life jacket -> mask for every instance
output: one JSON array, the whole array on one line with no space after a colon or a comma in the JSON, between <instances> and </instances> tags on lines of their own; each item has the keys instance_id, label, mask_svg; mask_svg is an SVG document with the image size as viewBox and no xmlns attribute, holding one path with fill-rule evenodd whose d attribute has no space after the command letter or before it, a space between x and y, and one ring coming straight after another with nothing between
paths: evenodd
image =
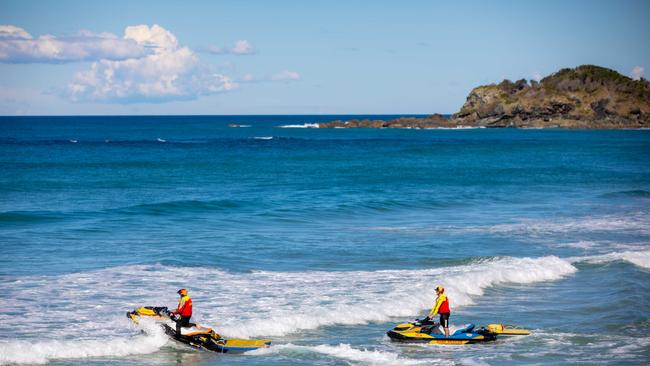
<instances>
[{"instance_id":1,"label":"life jacket","mask_svg":"<svg viewBox=\"0 0 650 366\"><path fill-rule=\"evenodd\" d=\"M441 302L440 306L438 310L438 313L447 314L445 313L450 313L449 301L446 295L445 294L441 294L440 296L441 298Z\"/></svg>"},{"instance_id":2,"label":"life jacket","mask_svg":"<svg viewBox=\"0 0 650 366\"><path fill-rule=\"evenodd\" d=\"M192 316L192 299L187 295L183 295L179 300L179 301L176 313L177 313L182 316Z\"/></svg>"},{"instance_id":3,"label":"life jacket","mask_svg":"<svg viewBox=\"0 0 650 366\"><path fill-rule=\"evenodd\" d=\"M433 308L430 313L430 316L434 316L437 314L446 314L450 313L449 301L446 295L444 294L440 294L437 298Z\"/></svg>"}]
</instances>

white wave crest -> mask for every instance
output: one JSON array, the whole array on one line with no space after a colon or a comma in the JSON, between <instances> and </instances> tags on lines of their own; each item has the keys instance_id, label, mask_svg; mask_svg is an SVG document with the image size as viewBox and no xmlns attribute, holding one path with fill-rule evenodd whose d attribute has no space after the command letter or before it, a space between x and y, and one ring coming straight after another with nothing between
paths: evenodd
<instances>
[{"instance_id":1,"label":"white wave crest","mask_svg":"<svg viewBox=\"0 0 650 366\"><path fill-rule=\"evenodd\" d=\"M273 138L273 136L256 136L254 137L253 138L253 139L260 140L272 140Z\"/></svg>"},{"instance_id":2,"label":"white wave crest","mask_svg":"<svg viewBox=\"0 0 650 366\"><path fill-rule=\"evenodd\" d=\"M445 286L455 308L471 304L489 287L509 283L526 284L560 279L577 271L569 262L553 256L537 258L499 258L460 266L419 270L398 270L331 272L325 271L231 273L212 268L139 265L118 267L103 270L54 276L40 276L0 279L0 285L12 300L12 309L24 315L21 319L0 312L0 333L10 330L19 338L36 337L54 339L74 333L82 337L109 337L124 336L129 323L123 312L142 305L175 305L177 287L187 287L194 300L195 321L215 328L217 332L229 337L279 336L329 325L381 322L423 314L432 304L434 286L441 284Z\"/></svg>"},{"instance_id":3,"label":"white wave crest","mask_svg":"<svg viewBox=\"0 0 650 366\"><path fill-rule=\"evenodd\" d=\"M583 257L568 258L574 262L601 263L605 263L617 261L625 261L633 264L641 268L650 269L650 250L646 251L627 251L610 253L599 255Z\"/></svg>"},{"instance_id":4,"label":"white wave crest","mask_svg":"<svg viewBox=\"0 0 650 366\"><path fill-rule=\"evenodd\" d=\"M319 124L317 123L307 123L303 124L296 124L282 125L278 127L282 128L319 128Z\"/></svg>"},{"instance_id":5,"label":"white wave crest","mask_svg":"<svg viewBox=\"0 0 650 366\"><path fill-rule=\"evenodd\" d=\"M152 329L146 334L133 337L112 337L105 339L62 341L58 340L36 341L17 340L13 341L0 341L0 365L11 364L43 364L55 359L78 359L96 357L119 357L138 354L147 354L155 352L167 343L168 339L160 327L156 326L157 332Z\"/></svg>"},{"instance_id":6,"label":"white wave crest","mask_svg":"<svg viewBox=\"0 0 650 366\"><path fill-rule=\"evenodd\" d=\"M485 288L501 284L512 283L525 284L559 279L575 272L576 268L568 262L556 257L533 258L505 258L462 266L428 270L410 271L403 270L367 272L315 272L306 274L257 272L257 276L272 276L276 284L268 284L266 288L278 286L273 292L282 293L289 300L281 307L271 307L268 316L232 325L224 324L222 332L240 337L265 336L279 336L302 330L313 329L323 326L339 324L351 325L387 321L394 317L410 317L422 312L431 306L434 287L439 283L444 283L455 307L461 307L474 303L474 298L482 295Z\"/></svg>"}]
</instances>

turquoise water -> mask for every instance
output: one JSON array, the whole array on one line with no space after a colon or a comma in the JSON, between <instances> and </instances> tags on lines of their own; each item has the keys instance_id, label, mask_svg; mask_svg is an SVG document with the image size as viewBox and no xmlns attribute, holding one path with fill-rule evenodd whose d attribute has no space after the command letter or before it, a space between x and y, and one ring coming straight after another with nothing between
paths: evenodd
<instances>
[{"instance_id":1,"label":"turquoise water","mask_svg":"<svg viewBox=\"0 0 650 366\"><path fill-rule=\"evenodd\" d=\"M303 128L307 123L349 118L345 116L208 116L204 117L50 117L0 118L0 289L0 364L104 365L239 364L253 365L440 364L646 364L650 353L650 131L488 130L360 130ZM214 355L178 347L153 328L143 335L124 318L124 312L140 305L175 305L177 288L186 286L194 300L196 319L227 336L273 339L272 349L238 355ZM452 303L451 327L502 322L532 328L533 336L470 346L416 346L391 343L384 333L396 323L424 315L434 299L433 287L444 284ZM229 122L251 127L228 128Z\"/></svg>"}]
</instances>

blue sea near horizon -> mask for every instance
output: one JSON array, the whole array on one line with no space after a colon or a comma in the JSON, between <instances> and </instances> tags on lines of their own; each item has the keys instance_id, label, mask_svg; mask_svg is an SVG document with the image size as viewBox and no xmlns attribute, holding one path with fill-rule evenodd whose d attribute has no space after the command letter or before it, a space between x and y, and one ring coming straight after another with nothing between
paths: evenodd
<instances>
[{"instance_id":1,"label":"blue sea near horizon","mask_svg":"<svg viewBox=\"0 0 650 366\"><path fill-rule=\"evenodd\" d=\"M355 118L390 119L398 116L318 116L174 116L0 117L0 289L0 364L101 365L241 364L252 365L316 364L325 365L447 364L454 365L532 364L648 364L650 353L650 130L396 129L317 129L312 123ZM195 304L195 318L226 336L273 339L272 348L238 355L217 355L187 349L170 341L154 327L143 333L126 319L125 312L141 305L174 306L178 287L188 287ZM433 300L433 287L444 284L452 302L452 329L466 324L511 323L532 329L532 336L469 346L417 346L391 343L384 333L395 324L425 315Z\"/></svg>"}]
</instances>

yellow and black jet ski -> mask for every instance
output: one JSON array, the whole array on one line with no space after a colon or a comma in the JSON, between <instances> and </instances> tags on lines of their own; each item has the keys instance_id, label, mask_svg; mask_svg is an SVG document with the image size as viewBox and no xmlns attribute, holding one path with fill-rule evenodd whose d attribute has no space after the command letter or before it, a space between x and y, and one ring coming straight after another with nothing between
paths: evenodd
<instances>
[{"instance_id":1,"label":"yellow and black jet ski","mask_svg":"<svg viewBox=\"0 0 650 366\"><path fill-rule=\"evenodd\" d=\"M410 343L443 344L470 344L495 341L499 335L525 335L530 333L525 329L512 326L505 326L501 324L491 324L486 327L476 328L474 324L470 324L456 331L448 337L443 334L438 323L427 320L417 320L413 322L400 324L393 329L387 332L387 335L392 341Z\"/></svg>"},{"instance_id":2,"label":"yellow and black jet ski","mask_svg":"<svg viewBox=\"0 0 650 366\"><path fill-rule=\"evenodd\" d=\"M176 334L176 323L167 307L154 307L146 306L127 313L127 317L137 324L141 318L146 318L153 319L161 325L167 334L176 341L186 344L192 347L220 353L232 353L249 351L261 348L267 348L272 344L270 340L227 339L222 337L211 328L205 327L191 323L191 327L182 327L180 336Z\"/></svg>"}]
</instances>

